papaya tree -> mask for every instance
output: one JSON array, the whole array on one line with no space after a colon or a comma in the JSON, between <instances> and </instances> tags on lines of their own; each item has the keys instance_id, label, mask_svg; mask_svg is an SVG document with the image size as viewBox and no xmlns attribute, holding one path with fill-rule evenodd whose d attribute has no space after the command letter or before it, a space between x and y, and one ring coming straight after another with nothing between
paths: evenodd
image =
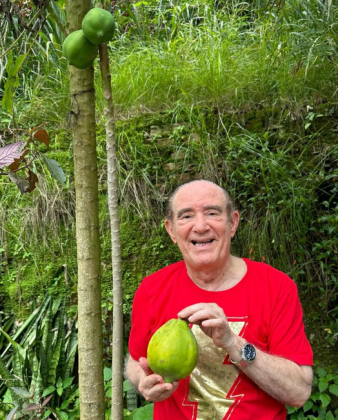
<instances>
[{"instance_id":1,"label":"papaya tree","mask_svg":"<svg viewBox=\"0 0 338 420\"><path fill-rule=\"evenodd\" d=\"M78 275L78 341L79 363L79 387L81 420L103 420L105 416L104 402L102 340L101 301L100 272L99 217L97 163L95 125L95 106L94 75L93 66L81 70L69 65L73 143L74 163L74 172L76 196L76 228ZM81 29L82 20L91 7L91 0L67 0L66 5L68 33Z\"/></svg>"},{"instance_id":2,"label":"papaya tree","mask_svg":"<svg viewBox=\"0 0 338 420\"><path fill-rule=\"evenodd\" d=\"M113 334L112 357L112 397L111 420L123 420L123 299L122 276L122 269L120 243L120 227L118 209L118 188L115 139L114 120L114 109L112 96L111 79L107 44L105 43L100 45L99 49L100 53L100 63L104 103L104 114L106 121L106 138L107 160L108 204L110 217L112 252L113 280Z\"/></svg>"}]
</instances>

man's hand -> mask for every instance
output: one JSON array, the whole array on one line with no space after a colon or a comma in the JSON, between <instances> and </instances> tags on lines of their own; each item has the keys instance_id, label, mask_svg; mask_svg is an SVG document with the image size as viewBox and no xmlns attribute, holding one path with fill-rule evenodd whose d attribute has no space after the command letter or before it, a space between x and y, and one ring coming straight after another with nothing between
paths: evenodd
<instances>
[{"instance_id":1,"label":"man's hand","mask_svg":"<svg viewBox=\"0 0 338 420\"><path fill-rule=\"evenodd\" d=\"M199 303L185 308L178 313L178 317L186 319L190 323L199 325L203 332L211 338L213 339L215 345L221 348L228 349L232 347L236 336L231 330L226 317L222 308L221 308L215 303Z\"/></svg>"},{"instance_id":2,"label":"man's hand","mask_svg":"<svg viewBox=\"0 0 338 420\"><path fill-rule=\"evenodd\" d=\"M159 402L167 399L173 394L178 387L180 381L175 381L172 383L165 383L163 378L159 374L154 374L150 368L146 358L140 358L138 362L130 357L128 361L127 371L129 379L132 383L139 391L147 401L154 402Z\"/></svg>"}]
</instances>

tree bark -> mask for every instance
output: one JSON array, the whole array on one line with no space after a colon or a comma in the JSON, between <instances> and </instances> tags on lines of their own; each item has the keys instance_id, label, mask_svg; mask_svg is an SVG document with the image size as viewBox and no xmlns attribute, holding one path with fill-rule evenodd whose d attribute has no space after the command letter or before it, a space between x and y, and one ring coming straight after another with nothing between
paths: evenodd
<instances>
[{"instance_id":1,"label":"tree bark","mask_svg":"<svg viewBox=\"0 0 338 420\"><path fill-rule=\"evenodd\" d=\"M107 44L103 44L99 46L100 56L100 62L103 92L104 102L104 114L106 121L106 138L107 160L108 184L108 204L110 217L112 249L113 283L113 332L112 355L112 397L111 420L123 420L123 300L122 277L122 270L120 246L120 227L118 209L118 188L114 123L114 110L112 97L111 80L109 65L109 60Z\"/></svg>"},{"instance_id":2,"label":"tree bark","mask_svg":"<svg viewBox=\"0 0 338 420\"><path fill-rule=\"evenodd\" d=\"M69 65L71 102L71 120L73 136L74 170L76 197L76 227L78 274L78 317L79 387L81 420L104 420L105 415L104 398L102 341L101 300L100 269L99 216L97 162L95 124L95 107L94 76L93 67L83 70L79 70ZM67 0L66 7L69 33L81 28L82 19L90 8L90 0Z\"/></svg>"}]
</instances>

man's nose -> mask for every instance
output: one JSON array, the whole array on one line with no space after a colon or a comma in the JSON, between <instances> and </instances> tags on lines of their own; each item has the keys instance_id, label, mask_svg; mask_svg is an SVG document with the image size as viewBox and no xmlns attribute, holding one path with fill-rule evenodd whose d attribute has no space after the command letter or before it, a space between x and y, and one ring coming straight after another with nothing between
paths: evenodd
<instances>
[{"instance_id":1,"label":"man's nose","mask_svg":"<svg viewBox=\"0 0 338 420\"><path fill-rule=\"evenodd\" d=\"M195 216L194 225L194 230L199 233L202 233L208 230L209 229L209 225L206 217L202 214L198 214Z\"/></svg>"}]
</instances>

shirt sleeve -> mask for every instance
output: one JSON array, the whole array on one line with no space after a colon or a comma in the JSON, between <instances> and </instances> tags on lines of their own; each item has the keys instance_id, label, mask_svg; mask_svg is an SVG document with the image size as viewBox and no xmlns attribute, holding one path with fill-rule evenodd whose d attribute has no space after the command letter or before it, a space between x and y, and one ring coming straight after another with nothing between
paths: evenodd
<instances>
[{"instance_id":1,"label":"shirt sleeve","mask_svg":"<svg viewBox=\"0 0 338 420\"><path fill-rule=\"evenodd\" d=\"M138 361L140 357L146 357L148 344L151 337L152 325L149 309L149 298L146 287L143 280L139 288L136 292L134 297L131 320L132 322L131 330L129 340L129 352L132 358Z\"/></svg>"},{"instance_id":2,"label":"shirt sleeve","mask_svg":"<svg viewBox=\"0 0 338 420\"><path fill-rule=\"evenodd\" d=\"M303 311L299 300L296 283L290 282L288 287L276 300L272 313L268 341L269 353L289 359L300 365L313 365L313 353L309 342L306 336L303 321Z\"/></svg>"}]
</instances>

